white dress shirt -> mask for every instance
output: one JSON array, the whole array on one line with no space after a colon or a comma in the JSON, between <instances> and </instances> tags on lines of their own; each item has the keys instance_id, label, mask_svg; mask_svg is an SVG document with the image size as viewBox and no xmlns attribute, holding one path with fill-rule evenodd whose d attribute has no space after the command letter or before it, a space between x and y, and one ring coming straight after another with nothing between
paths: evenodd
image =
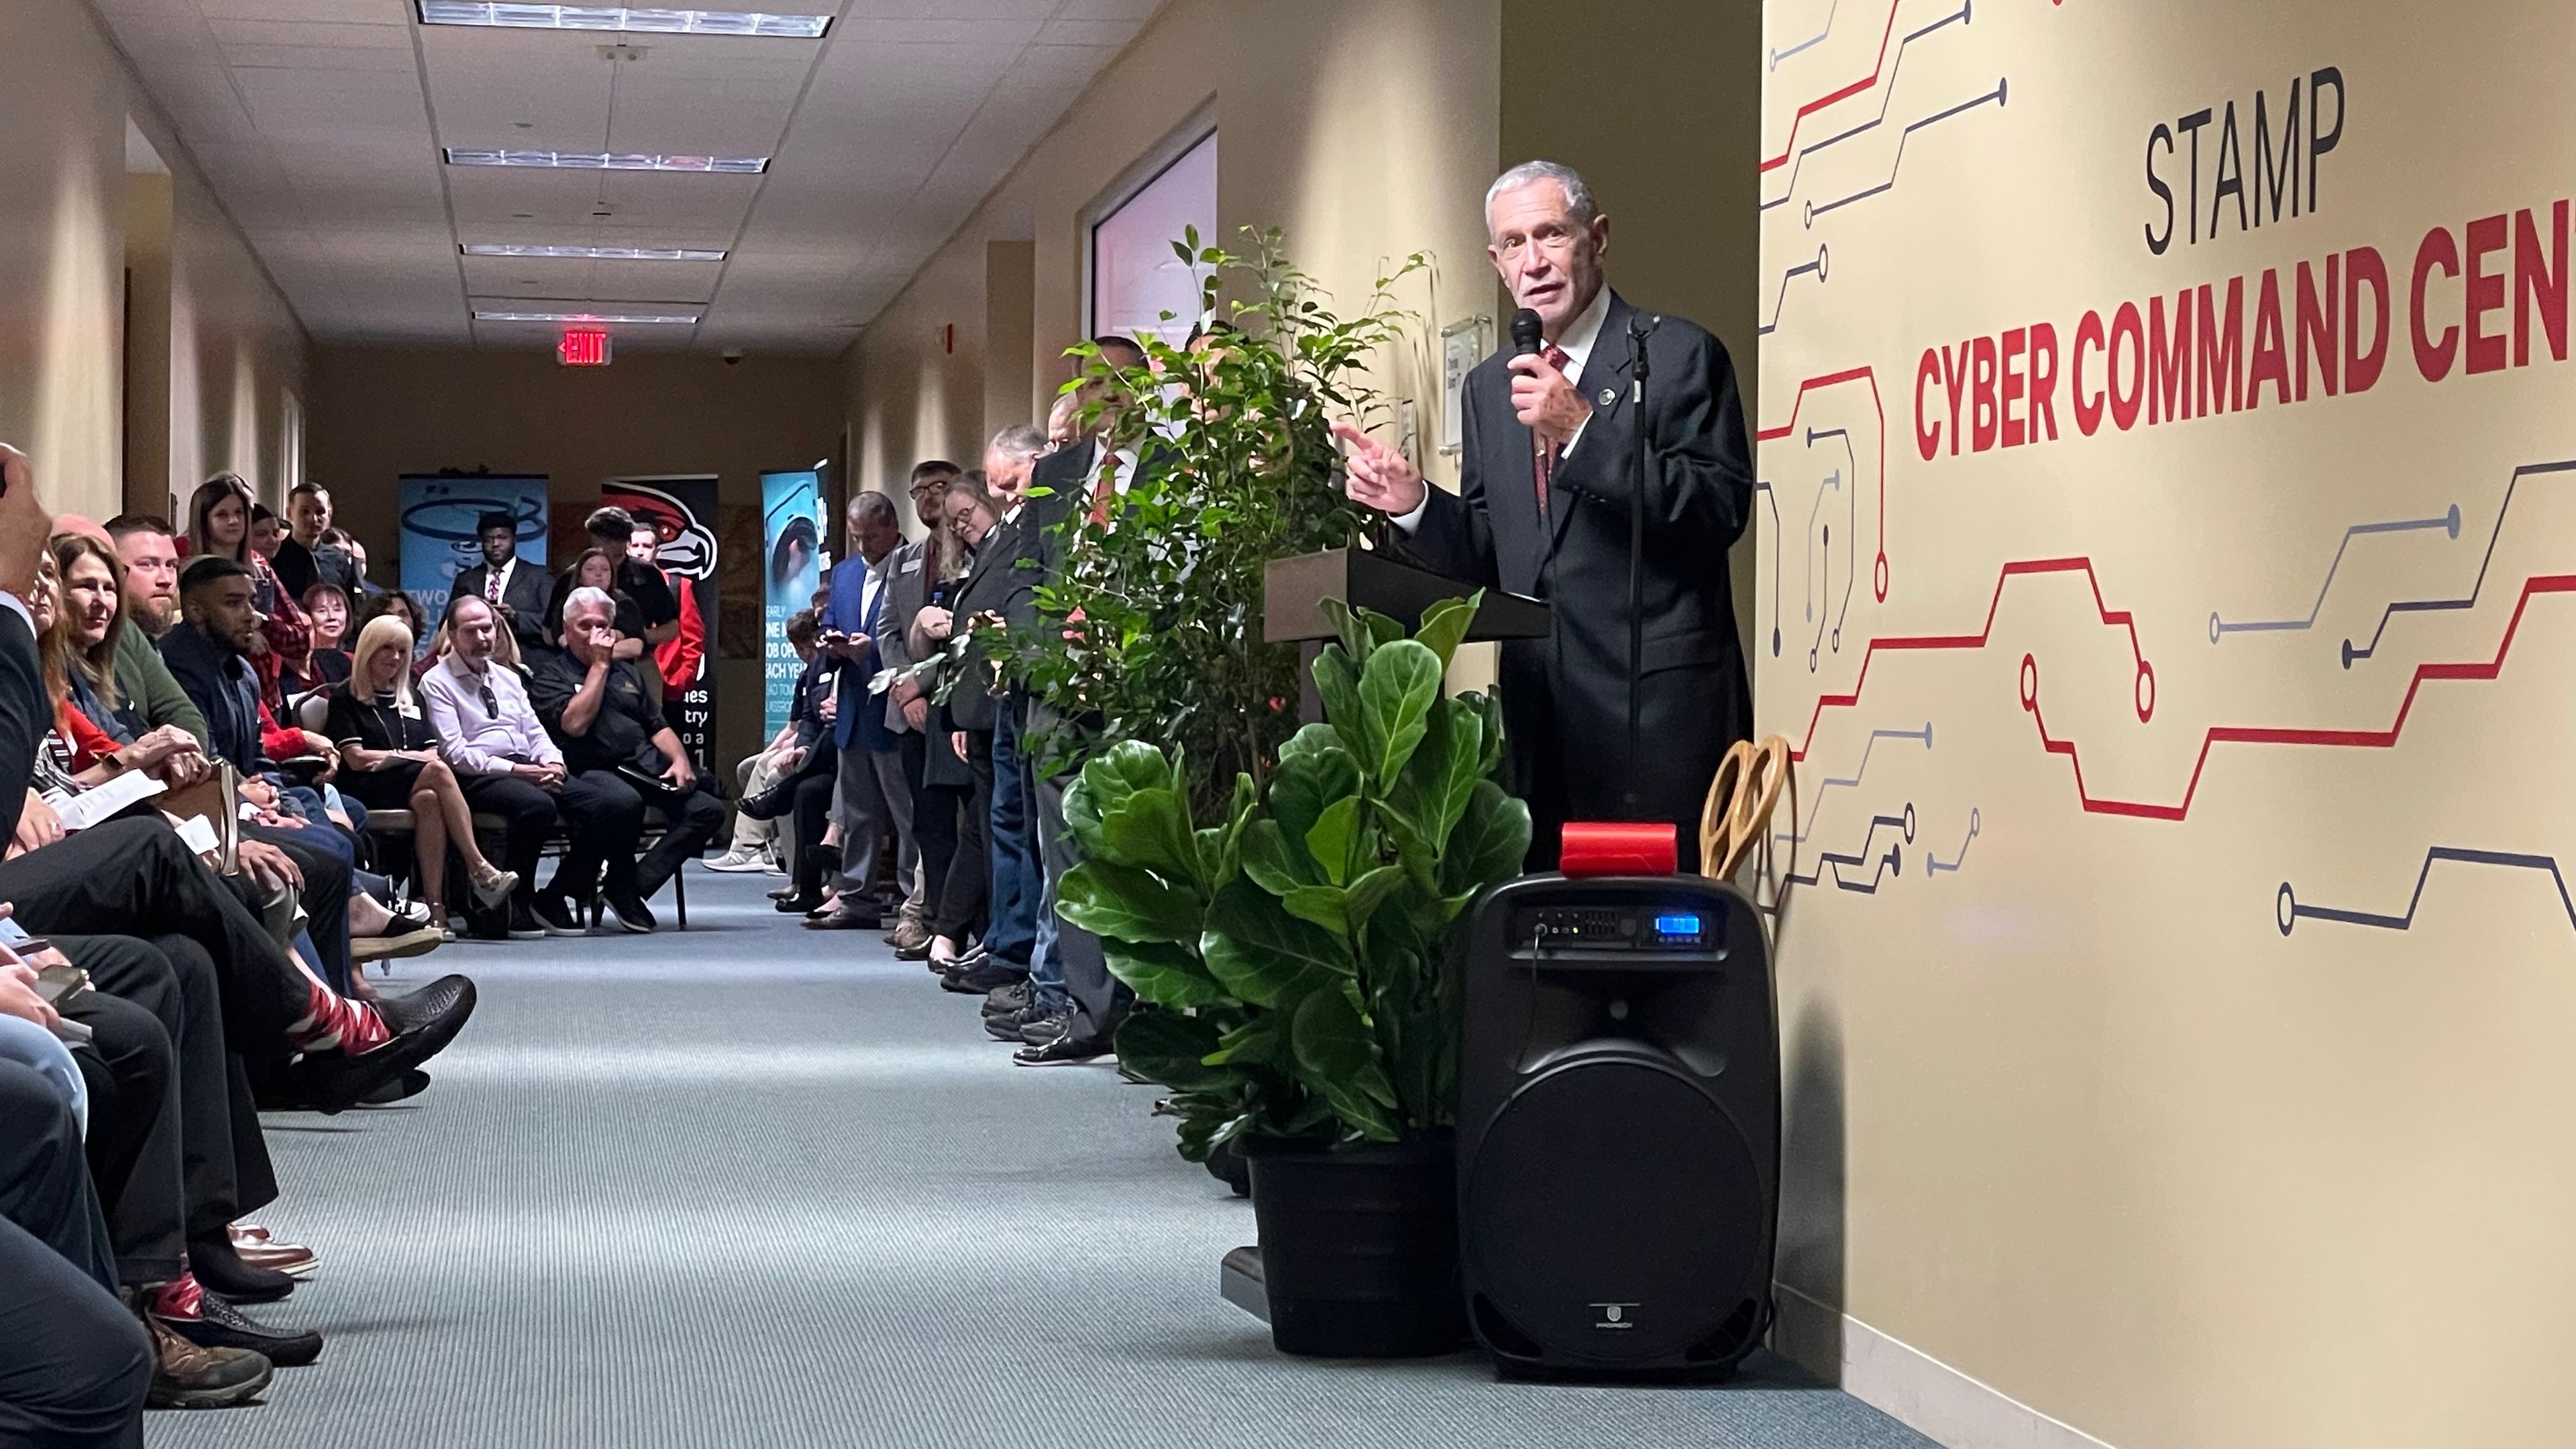
<instances>
[{"instance_id":1,"label":"white dress shirt","mask_svg":"<svg viewBox=\"0 0 2576 1449\"><path fill-rule=\"evenodd\" d=\"M1589 357L1596 345L1605 322L1611 293L1605 281L1589 305L1573 321L1554 344L1566 354L1568 360L1562 371L1566 381L1578 389ZM1425 480L1425 499L1409 512L1393 520L1398 528L1409 535L1416 530L1427 509L1429 482ZM1588 425L1588 409L1586 419L1565 442L1559 452L1559 461L1571 455Z\"/></svg>"},{"instance_id":2,"label":"white dress shirt","mask_svg":"<svg viewBox=\"0 0 2576 1449\"><path fill-rule=\"evenodd\" d=\"M561 764L564 757L531 706L523 679L513 670L491 666L477 674L452 652L423 674L418 685L432 726L439 736L441 753L458 775L491 776L508 774L515 759L540 764ZM489 686L498 711L485 711L480 692Z\"/></svg>"}]
</instances>

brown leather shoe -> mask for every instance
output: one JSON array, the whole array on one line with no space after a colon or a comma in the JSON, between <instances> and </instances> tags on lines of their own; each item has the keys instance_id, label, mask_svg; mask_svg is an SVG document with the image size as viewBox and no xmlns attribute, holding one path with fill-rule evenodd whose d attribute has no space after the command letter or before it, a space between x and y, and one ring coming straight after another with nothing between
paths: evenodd
<instances>
[{"instance_id":1,"label":"brown leather shoe","mask_svg":"<svg viewBox=\"0 0 2576 1449\"><path fill-rule=\"evenodd\" d=\"M236 1243L235 1253L243 1262L252 1266L286 1274L299 1279L310 1277L318 1267L318 1254L307 1246L270 1242Z\"/></svg>"},{"instance_id":2,"label":"brown leather shoe","mask_svg":"<svg viewBox=\"0 0 2576 1449\"><path fill-rule=\"evenodd\" d=\"M128 1305L135 1308L150 1338L156 1361L146 1404L153 1408L199 1409L232 1407L253 1400L272 1380L275 1368L262 1354L244 1349L203 1347L188 1340L154 1318L142 1305L148 1302L148 1290L138 1288L127 1290Z\"/></svg>"}]
</instances>

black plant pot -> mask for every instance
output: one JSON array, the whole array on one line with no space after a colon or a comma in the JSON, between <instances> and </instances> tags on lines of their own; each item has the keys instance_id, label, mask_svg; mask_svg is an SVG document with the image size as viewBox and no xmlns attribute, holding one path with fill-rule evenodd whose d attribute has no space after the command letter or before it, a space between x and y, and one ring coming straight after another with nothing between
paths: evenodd
<instances>
[{"instance_id":1,"label":"black plant pot","mask_svg":"<svg viewBox=\"0 0 2576 1449\"><path fill-rule=\"evenodd\" d=\"M1361 1143L1318 1148L1309 1144L1258 1142L1251 1145L1252 1192L1274 1343L1282 1353L1329 1358L1421 1357L1457 1351L1467 1336L1457 1273L1454 1143L1445 1132L1391 1144Z\"/></svg>"}]
</instances>

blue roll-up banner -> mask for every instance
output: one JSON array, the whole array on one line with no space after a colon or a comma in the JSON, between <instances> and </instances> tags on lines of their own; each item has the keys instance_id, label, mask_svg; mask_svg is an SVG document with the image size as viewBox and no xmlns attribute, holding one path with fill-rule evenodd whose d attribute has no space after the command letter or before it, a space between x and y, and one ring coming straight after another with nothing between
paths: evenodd
<instances>
[{"instance_id":1,"label":"blue roll-up banner","mask_svg":"<svg viewBox=\"0 0 2576 1449\"><path fill-rule=\"evenodd\" d=\"M763 473L765 736L774 737L787 721L802 663L786 636L786 622L793 613L810 605L811 596L820 585L820 556L824 534L819 473L814 470Z\"/></svg>"},{"instance_id":2,"label":"blue roll-up banner","mask_svg":"<svg viewBox=\"0 0 2576 1449\"><path fill-rule=\"evenodd\" d=\"M400 480L400 586L419 603L428 619L436 622L443 614L456 574L483 561L477 525L485 513L505 512L517 521L518 558L541 570L547 561L548 479L545 475L403 475ZM426 637L416 643L425 650L430 641Z\"/></svg>"}]
</instances>

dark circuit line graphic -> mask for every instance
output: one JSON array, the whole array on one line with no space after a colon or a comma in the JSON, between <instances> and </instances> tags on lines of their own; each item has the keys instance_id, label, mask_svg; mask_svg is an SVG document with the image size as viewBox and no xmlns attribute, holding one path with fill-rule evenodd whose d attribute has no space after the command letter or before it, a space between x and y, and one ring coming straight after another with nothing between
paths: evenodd
<instances>
[{"instance_id":1,"label":"dark circuit line graphic","mask_svg":"<svg viewBox=\"0 0 2576 1449\"><path fill-rule=\"evenodd\" d=\"M2348 638L2342 644L2342 666L2349 669L2354 662L2373 658L2391 621L2396 615L2463 610L2475 608L2520 482L2527 477L2538 478L2576 474L2576 459L2518 466L2510 477L2476 577L2466 597L2426 600L2406 600L2388 604L2367 644L2357 646Z\"/></svg>"},{"instance_id":2,"label":"dark circuit line graphic","mask_svg":"<svg viewBox=\"0 0 2576 1449\"><path fill-rule=\"evenodd\" d=\"M2000 77L1994 90L1962 102L1907 125L1902 133L1888 179L1876 185L1820 205L1810 201L1805 208L1804 223L1811 228L1818 217L1892 190L1896 183L1907 144L1913 135L1943 121L1990 103L2002 108L2007 100L2007 80Z\"/></svg>"},{"instance_id":3,"label":"dark circuit line graphic","mask_svg":"<svg viewBox=\"0 0 2576 1449\"><path fill-rule=\"evenodd\" d=\"M2403 914L2390 914L2298 902L2291 884L2284 880L2276 892L2276 921L2283 937L2289 936L2298 920L2308 919L2394 931L2411 930L2436 864L2449 863L2543 872L2549 876L2571 927L2576 927L2576 899L2557 860L2547 855L2437 845L2427 850Z\"/></svg>"},{"instance_id":4,"label":"dark circuit line graphic","mask_svg":"<svg viewBox=\"0 0 2576 1449\"><path fill-rule=\"evenodd\" d=\"M1964 2L1958 10L1903 37L1898 44L1896 66L1891 68L1888 83L1883 92L1881 108L1876 116L1836 134L1798 149L1782 192L1778 197L1760 203L1759 209L1767 211L1787 203L1794 193L1799 173L1807 156L1877 128L1884 123L1893 97L1896 68L1901 66L1905 49L1914 41L1955 23L1967 23L1970 18L1970 6Z\"/></svg>"}]
</instances>

